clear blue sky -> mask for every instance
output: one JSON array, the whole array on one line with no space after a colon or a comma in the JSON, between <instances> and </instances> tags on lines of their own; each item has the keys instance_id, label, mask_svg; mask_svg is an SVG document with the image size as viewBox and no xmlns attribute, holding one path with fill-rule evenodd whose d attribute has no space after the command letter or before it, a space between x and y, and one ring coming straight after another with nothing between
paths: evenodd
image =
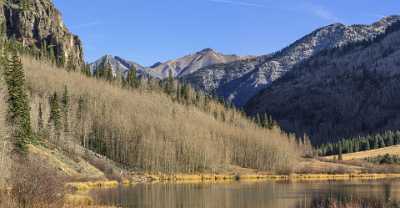
<instances>
[{"instance_id":1,"label":"clear blue sky","mask_svg":"<svg viewBox=\"0 0 400 208\"><path fill-rule=\"evenodd\" d=\"M164 61L182 56L208 47L227 54L252 55L262 55L278 50L315 29L336 22L341 22L347 24L369 24L387 15L400 14L400 2L396 0L277 0L110 0L53 0L57 7L62 13L66 24L72 32L80 36L84 44L86 60L90 62L105 54L117 55L137 62L143 65L150 65L158 61Z\"/></svg>"}]
</instances>

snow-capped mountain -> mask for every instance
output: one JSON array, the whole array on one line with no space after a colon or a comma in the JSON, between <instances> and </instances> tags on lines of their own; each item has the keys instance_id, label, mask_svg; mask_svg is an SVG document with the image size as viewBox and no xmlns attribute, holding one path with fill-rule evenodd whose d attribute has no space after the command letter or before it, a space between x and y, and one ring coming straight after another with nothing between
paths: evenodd
<instances>
[{"instance_id":1,"label":"snow-capped mountain","mask_svg":"<svg viewBox=\"0 0 400 208\"><path fill-rule=\"evenodd\" d=\"M294 66L291 70L249 101L245 108L248 114L253 115L267 113L277 120L283 129L301 136L305 134L309 135L313 142L318 144L338 140L338 139L383 132L387 130L398 130L400 123L400 23L399 17L389 17L369 27L363 26L353 26L344 31L353 31L351 37L360 39L358 34L367 34L368 30L374 37L377 32L381 33L383 27L388 29L375 38L364 41L350 43L341 47L325 50L310 58ZM363 35L367 37L372 35Z\"/></svg>"},{"instance_id":2,"label":"snow-capped mountain","mask_svg":"<svg viewBox=\"0 0 400 208\"><path fill-rule=\"evenodd\" d=\"M392 23L400 20L400 16L389 16L371 25L358 25L346 26L342 24L334 24L321 28L302 38L281 51L272 54L249 59L232 62L225 64L217 64L202 68L192 73L187 73L183 74L182 79L190 83L197 88L216 95L225 99L240 107L246 104L252 97L289 71L291 70L294 65L301 62L326 49L338 47L354 42L370 39L384 32Z\"/></svg>"}]
</instances>

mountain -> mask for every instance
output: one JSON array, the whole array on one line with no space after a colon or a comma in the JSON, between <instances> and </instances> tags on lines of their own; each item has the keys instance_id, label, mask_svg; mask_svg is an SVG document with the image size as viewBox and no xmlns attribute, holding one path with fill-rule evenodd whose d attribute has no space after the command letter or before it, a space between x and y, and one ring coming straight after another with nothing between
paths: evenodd
<instances>
[{"instance_id":1,"label":"mountain","mask_svg":"<svg viewBox=\"0 0 400 208\"><path fill-rule=\"evenodd\" d=\"M139 64L135 63L136 62L129 61L117 56L107 55L105 55L99 59L89 65L90 69L93 74L99 69L100 69L104 68L106 63L108 63L111 65L113 72L114 75L118 74L122 74L123 75L128 71L134 66L136 69L139 75L143 73L145 68Z\"/></svg>"},{"instance_id":2,"label":"mountain","mask_svg":"<svg viewBox=\"0 0 400 208\"><path fill-rule=\"evenodd\" d=\"M371 25L360 25L346 26L342 24L334 24L321 28L302 38L281 51L268 55L222 64L213 65L200 69L195 72L182 77L183 80L190 83L197 88L216 95L225 99L240 107L244 106L252 97L292 69L294 65L301 62L326 49L338 47L354 42L370 39L384 32L387 27L400 19L400 16L392 16L383 19Z\"/></svg>"},{"instance_id":3,"label":"mountain","mask_svg":"<svg viewBox=\"0 0 400 208\"><path fill-rule=\"evenodd\" d=\"M148 69L149 73L150 73L155 77L163 79L168 77L171 70L173 77L181 77L196 72L198 69L215 64L226 63L238 60L243 59L242 57L235 55L225 55L217 52L212 49L208 48L201 51L173 60L168 61L164 63L157 63Z\"/></svg>"},{"instance_id":4,"label":"mountain","mask_svg":"<svg viewBox=\"0 0 400 208\"><path fill-rule=\"evenodd\" d=\"M107 55L102 57L96 61L90 64L91 71L94 72L99 68L103 67L106 62L110 63L113 69L115 75L116 72L124 73L129 70L132 65L135 66L139 73L143 73L154 78L163 79L168 78L170 70L173 76L177 78L190 74L194 72L203 67L215 64L222 63L226 63L234 61L243 59L244 58L239 56L233 55L225 55L217 52L212 49L207 48L201 51L173 60L168 61L163 63L162 62L158 62L149 67L144 67L132 61L128 61L121 58L117 56Z\"/></svg>"},{"instance_id":5,"label":"mountain","mask_svg":"<svg viewBox=\"0 0 400 208\"><path fill-rule=\"evenodd\" d=\"M0 11L0 23L2 26L2 34L4 34L10 39L14 39L28 47L34 48L38 51L45 47L47 52L52 49L57 60L61 65L79 67L84 64L82 44L78 37L69 32L62 20L60 13L55 7L51 0L31 0L27 1L15 0L4 0L0 5L2 8Z\"/></svg>"},{"instance_id":6,"label":"mountain","mask_svg":"<svg viewBox=\"0 0 400 208\"><path fill-rule=\"evenodd\" d=\"M386 130L398 130L400 122L400 22L398 17L390 17L383 20L381 25L396 19L398 21L390 25L385 32L371 40L353 43L340 47L323 51L310 59L296 65L293 69L251 100L245 107L246 111L251 115L267 113L277 120L284 130L301 135L305 134L309 135L314 143L324 143L330 141L337 141L338 139L382 132Z\"/></svg>"}]
</instances>

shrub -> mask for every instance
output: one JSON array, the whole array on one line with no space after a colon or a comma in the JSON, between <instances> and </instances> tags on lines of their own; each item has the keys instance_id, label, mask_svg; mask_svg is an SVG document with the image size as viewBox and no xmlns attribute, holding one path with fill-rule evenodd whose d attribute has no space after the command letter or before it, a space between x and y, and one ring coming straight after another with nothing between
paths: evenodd
<instances>
[{"instance_id":1,"label":"shrub","mask_svg":"<svg viewBox=\"0 0 400 208\"><path fill-rule=\"evenodd\" d=\"M46 162L38 158L29 157L29 158L21 157L16 159L17 162L12 170L11 191L11 197L19 207L24 208L40 208L38 207L57 208L62 207L64 198L64 181L62 177L57 176L57 173L52 169L46 166Z\"/></svg>"}]
</instances>

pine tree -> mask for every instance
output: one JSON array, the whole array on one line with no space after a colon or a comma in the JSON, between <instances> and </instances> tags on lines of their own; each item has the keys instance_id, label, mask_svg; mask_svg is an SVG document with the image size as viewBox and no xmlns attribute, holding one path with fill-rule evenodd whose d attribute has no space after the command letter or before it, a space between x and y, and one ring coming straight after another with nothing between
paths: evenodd
<instances>
[{"instance_id":1,"label":"pine tree","mask_svg":"<svg viewBox=\"0 0 400 208\"><path fill-rule=\"evenodd\" d=\"M169 76L168 76L166 85L165 90L167 94L172 95L174 94L174 79L172 71L173 70L169 70Z\"/></svg>"},{"instance_id":2,"label":"pine tree","mask_svg":"<svg viewBox=\"0 0 400 208\"><path fill-rule=\"evenodd\" d=\"M64 123L64 132L69 132L69 122L68 115L69 117L70 100L67 86L65 86L62 98L61 100L62 108Z\"/></svg>"},{"instance_id":3,"label":"pine tree","mask_svg":"<svg viewBox=\"0 0 400 208\"><path fill-rule=\"evenodd\" d=\"M181 98L185 101L187 102L185 103L189 103L189 96L190 98L189 94L190 92L189 85L187 84L183 84L183 86L181 88ZM196 97L197 99L197 95L196 93Z\"/></svg>"},{"instance_id":4,"label":"pine tree","mask_svg":"<svg viewBox=\"0 0 400 208\"><path fill-rule=\"evenodd\" d=\"M58 98L58 96L56 92L50 97L50 111L49 124L53 127L55 131L57 136L60 136L61 126L61 120L60 122L61 116L59 103Z\"/></svg>"},{"instance_id":5,"label":"pine tree","mask_svg":"<svg viewBox=\"0 0 400 208\"><path fill-rule=\"evenodd\" d=\"M7 64L5 67L5 77L8 89L8 120L15 128L13 133L16 140L15 141L16 146L19 150L24 151L26 150L26 146L32 141L32 133L30 117L30 109L28 101L28 97L25 88L25 77L21 60L16 51L14 51L10 60L7 59Z\"/></svg>"},{"instance_id":6,"label":"pine tree","mask_svg":"<svg viewBox=\"0 0 400 208\"><path fill-rule=\"evenodd\" d=\"M134 88L138 88L139 86L139 81L137 77L137 71L135 66L133 64L130 70L129 70L127 75L126 82L127 83L129 87Z\"/></svg>"},{"instance_id":7,"label":"pine tree","mask_svg":"<svg viewBox=\"0 0 400 208\"><path fill-rule=\"evenodd\" d=\"M91 74L90 65L88 64L84 64L84 65L81 69L81 73L87 76L88 77L89 77L93 74Z\"/></svg>"}]
</instances>

